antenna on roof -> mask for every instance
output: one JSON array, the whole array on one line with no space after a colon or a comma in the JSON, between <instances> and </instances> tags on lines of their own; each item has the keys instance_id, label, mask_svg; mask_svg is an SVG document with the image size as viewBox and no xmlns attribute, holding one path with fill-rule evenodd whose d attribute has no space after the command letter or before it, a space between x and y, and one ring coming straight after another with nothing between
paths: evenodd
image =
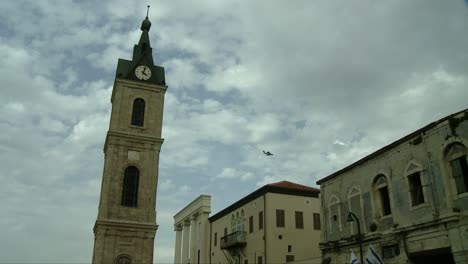
<instances>
[{"instance_id":1,"label":"antenna on roof","mask_svg":"<svg viewBox=\"0 0 468 264\"><path fill-rule=\"evenodd\" d=\"M147 8L147 16L146 17L148 18L149 11L150 5L148 5Z\"/></svg>"}]
</instances>

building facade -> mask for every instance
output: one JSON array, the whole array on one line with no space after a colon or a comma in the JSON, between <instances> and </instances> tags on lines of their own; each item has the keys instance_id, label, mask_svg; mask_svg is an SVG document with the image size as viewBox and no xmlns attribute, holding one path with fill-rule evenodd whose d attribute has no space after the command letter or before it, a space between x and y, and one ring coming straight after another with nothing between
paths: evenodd
<instances>
[{"instance_id":1,"label":"building facade","mask_svg":"<svg viewBox=\"0 0 468 264\"><path fill-rule=\"evenodd\" d=\"M323 257L323 263L349 263L351 249L360 258L359 237L363 246L364 256L371 243L386 264L399 263L448 263L464 264L468 263L468 170L467 159L468 137L468 110L464 110L432 123L412 133L317 182L321 187L321 192L323 219L322 241L321 246ZM353 217L348 215L351 211L359 221L362 237L358 235L357 222Z\"/></svg>"},{"instance_id":2,"label":"building facade","mask_svg":"<svg viewBox=\"0 0 468 264\"><path fill-rule=\"evenodd\" d=\"M176 250L175 263L226 263L239 264L290 263L321 263L321 255L319 247L320 233L320 209L319 190L314 188L284 181L266 185L243 198L216 214L208 218L209 233L199 238L205 242L196 242L194 245L203 244L206 250L203 256L207 256L206 262L188 261L183 256L186 251L182 250L182 257L178 257L180 250L178 246L181 242L176 238ZM189 233L182 223L189 224L188 216L200 210L190 208L198 207L196 199L175 216L175 231L183 229L183 237ZM181 248L193 248L188 245Z\"/></svg>"},{"instance_id":3,"label":"building facade","mask_svg":"<svg viewBox=\"0 0 468 264\"><path fill-rule=\"evenodd\" d=\"M177 213L174 217L174 230L176 233L174 259L174 263L209 263L209 237L210 227L208 219L211 209L211 196L207 195L201 195Z\"/></svg>"},{"instance_id":4,"label":"building facade","mask_svg":"<svg viewBox=\"0 0 468 264\"><path fill-rule=\"evenodd\" d=\"M141 26L142 33L139 43L134 46L132 61L119 59L111 100L112 106L109 128L104 146L105 155L100 200L97 219L94 228L95 239L92 263L98 264L109 263L123 264L140 263L153 263L154 238L157 229L156 216L156 197L158 177L158 167L160 150L163 141L161 137L164 95L166 90L164 75L164 68L154 65L148 33L151 26L147 16Z\"/></svg>"}]
</instances>

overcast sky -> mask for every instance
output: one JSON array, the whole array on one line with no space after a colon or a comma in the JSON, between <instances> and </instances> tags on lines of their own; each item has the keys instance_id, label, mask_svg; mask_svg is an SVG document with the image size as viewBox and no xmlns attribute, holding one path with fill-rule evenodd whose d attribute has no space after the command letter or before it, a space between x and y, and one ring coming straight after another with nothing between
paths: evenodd
<instances>
[{"instance_id":1,"label":"overcast sky","mask_svg":"<svg viewBox=\"0 0 468 264\"><path fill-rule=\"evenodd\" d=\"M163 134L165 140L161 151L157 200L157 221L160 227L156 234L154 262L172 263L175 237L172 216L201 193L212 195L212 212L216 213L264 184L285 180L312 186L319 179L435 120L468 107L468 9L465 0L430 0L278 1L234 1L202 0L198 1L150 1L151 43L156 64L165 67L168 88L165 99ZM4 1L0 2L0 181L0 262L90 263L94 240L92 229L96 219L103 166L103 146L109 122L111 92L118 58L131 59L133 46L139 39L141 21L145 18L147 1ZM275 156L265 157L261 150L270 150Z\"/></svg>"}]
</instances>

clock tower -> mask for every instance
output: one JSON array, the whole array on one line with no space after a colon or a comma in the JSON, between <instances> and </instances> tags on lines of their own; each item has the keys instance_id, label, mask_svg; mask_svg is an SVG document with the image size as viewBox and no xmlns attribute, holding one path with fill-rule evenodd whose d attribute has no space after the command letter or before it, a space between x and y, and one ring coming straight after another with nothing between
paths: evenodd
<instances>
[{"instance_id":1,"label":"clock tower","mask_svg":"<svg viewBox=\"0 0 468 264\"><path fill-rule=\"evenodd\" d=\"M156 222L156 197L157 189L159 156L162 143L161 132L162 128L164 96L166 89L164 68L154 64L148 35L151 25L148 16L143 20L141 27L141 36L138 44L134 46L132 60L119 59L111 98L112 108L109 127L104 146L104 165L98 214L94 229L95 237L92 264L120 264L153 263L153 257L154 239L158 226Z\"/></svg>"}]
</instances>

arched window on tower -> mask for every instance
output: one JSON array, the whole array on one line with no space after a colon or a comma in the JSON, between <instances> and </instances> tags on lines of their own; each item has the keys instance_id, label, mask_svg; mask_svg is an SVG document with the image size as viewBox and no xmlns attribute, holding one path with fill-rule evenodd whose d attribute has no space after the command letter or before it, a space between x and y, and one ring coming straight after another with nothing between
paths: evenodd
<instances>
[{"instance_id":1,"label":"arched window on tower","mask_svg":"<svg viewBox=\"0 0 468 264\"><path fill-rule=\"evenodd\" d=\"M126 256L119 256L118 258L117 256L117 260L116 258L115 264L132 264L132 261L130 257Z\"/></svg>"},{"instance_id":2,"label":"arched window on tower","mask_svg":"<svg viewBox=\"0 0 468 264\"><path fill-rule=\"evenodd\" d=\"M136 167L132 166L130 166L126 168L124 175L122 195L122 200L121 204L122 206L133 207L137 207L138 191L139 175L139 171Z\"/></svg>"},{"instance_id":3,"label":"arched window on tower","mask_svg":"<svg viewBox=\"0 0 468 264\"><path fill-rule=\"evenodd\" d=\"M134 100L132 115L131 125L135 126L139 126L142 127L144 123L145 102L143 99L139 98L138 98Z\"/></svg>"}]
</instances>

